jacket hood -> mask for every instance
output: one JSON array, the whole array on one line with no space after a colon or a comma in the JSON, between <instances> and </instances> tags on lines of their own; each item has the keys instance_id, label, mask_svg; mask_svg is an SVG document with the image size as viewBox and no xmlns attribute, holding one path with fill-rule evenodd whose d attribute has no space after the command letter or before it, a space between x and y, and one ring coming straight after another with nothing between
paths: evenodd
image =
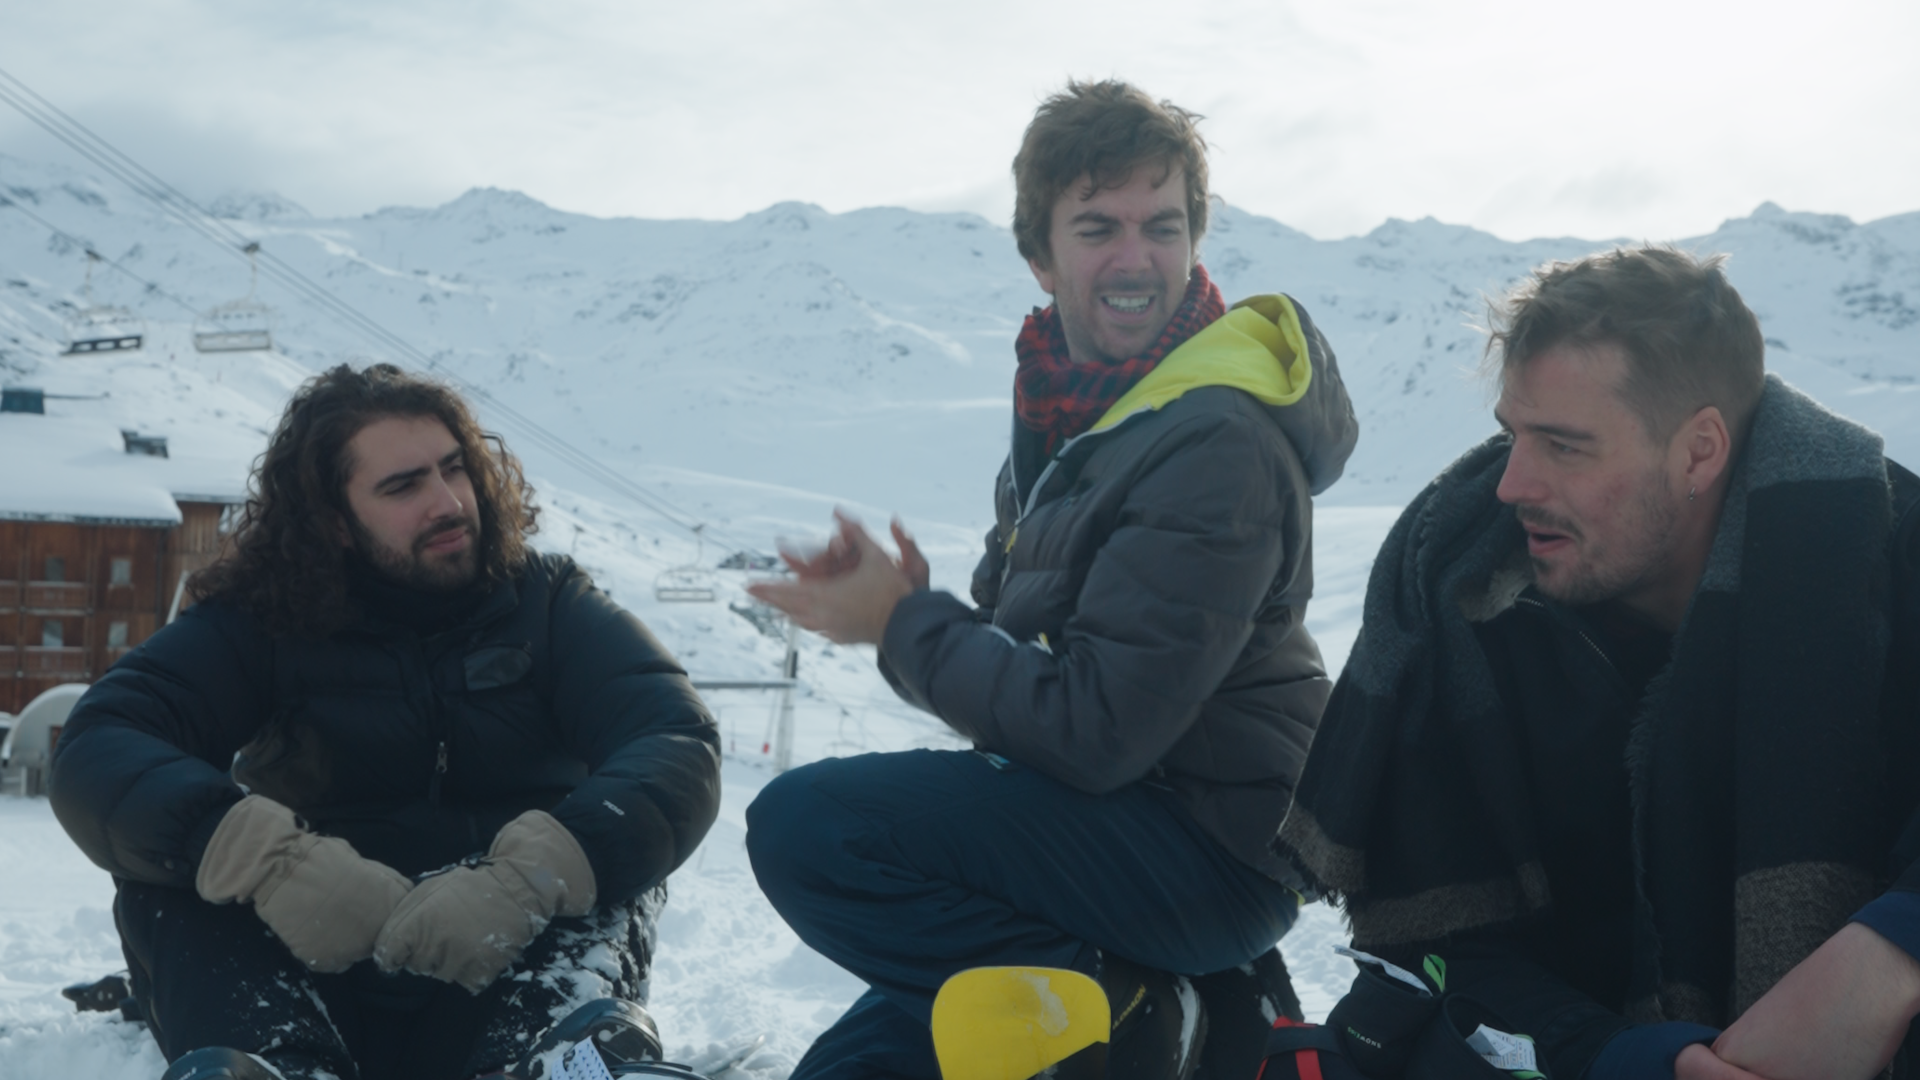
<instances>
[{"instance_id":1,"label":"jacket hood","mask_svg":"<svg viewBox=\"0 0 1920 1080\"><path fill-rule=\"evenodd\" d=\"M1116 426L1140 411L1161 409L1197 387L1224 385L1243 390L1263 403L1301 458L1313 495L1320 495L1338 480L1357 442L1359 427L1332 350L1303 310L1285 294L1264 294L1237 302L1227 313L1174 350L1111 407L1089 430L1097 432Z\"/></svg>"}]
</instances>

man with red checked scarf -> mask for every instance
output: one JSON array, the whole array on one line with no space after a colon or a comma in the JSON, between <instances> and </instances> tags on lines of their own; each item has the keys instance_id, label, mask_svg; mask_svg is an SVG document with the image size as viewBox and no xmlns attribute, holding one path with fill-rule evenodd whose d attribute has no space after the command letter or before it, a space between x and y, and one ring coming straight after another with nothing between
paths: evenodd
<instances>
[{"instance_id":1,"label":"man with red checked scarf","mask_svg":"<svg viewBox=\"0 0 1920 1080\"><path fill-rule=\"evenodd\" d=\"M1303 619L1311 588L1311 498L1338 479L1358 429L1329 347L1293 299L1274 293L1228 306L1195 257L1208 218L1207 163L1193 114L1114 81L1073 84L1041 104L1015 160L1017 243L1053 304L1030 315L1019 337L1012 448L996 489L997 522L971 585L976 607L928 586L927 562L896 521L897 559L845 517L824 552L789 558L796 579L755 585L754 594L836 641L874 643L895 690L975 742L973 752L915 751L822 761L778 777L749 808L748 846L762 889L803 940L872 987L804 1056L793 1077L938 1077L929 1027L933 998L948 977L965 968L1010 964L1074 969L1099 980L1112 1005L1109 1077L1251 1077L1275 1013L1299 1011L1275 945L1297 916L1299 880L1271 847L1331 686Z\"/></svg>"}]
</instances>

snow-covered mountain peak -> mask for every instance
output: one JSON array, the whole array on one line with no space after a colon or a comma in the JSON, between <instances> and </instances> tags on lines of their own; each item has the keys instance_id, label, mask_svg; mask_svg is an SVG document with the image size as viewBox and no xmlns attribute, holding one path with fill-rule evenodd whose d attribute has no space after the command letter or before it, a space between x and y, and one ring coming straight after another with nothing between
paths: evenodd
<instances>
[{"instance_id":1,"label":"snow-covered mountain peak","mask_svg":"<svg viewBox=\"0 0 1920 1080\"><path fill-rule=\"evenodd\" d=\"M550 219L565 216L562 212L535 198L517 190L488 187L474 187L432 211L433 216L448 218L464 218L485 217L510 220L525 219Z\"/></svg>"},{"instance_id":2,"label":"snow-covered mountain peak","mask_svg":"<svg viewBox=\"0 0 1920 1080\"><path fill-rule=\"evenodd\" d=\"M762 231L807 231L819 223L829 220L833 216L815 204L797 201L783 201L767 208L747 215L741 219L741 224Z\"/></svg>"},{"instance_id":3,"label":"snow-covered mountain peak","mask_svg":"<svg viewBox=\"0 0 1920 1080\"><path fill-rule=\"evenodd\" d=\"M1801 244L1820 245L1837 243L1852 234L1858 226L1848 216L1786 210L1769 200L1763 203L1746 219L1731 219L1722 225L1721 232L1749 229L1771 229Z\"/></svg>"},{"instance_id":4,"label":"snow-covered mountain peak","mask_svg":"<svg viewBox=\"0 0 1920 1080\"><path fill-rule=\"evenodd\" d=\"M312 215L304 206L276 192L260 190L237 190L223 193L206 206L214 217L228 220L257 222L311 219Z\"/></svg>"},{"instance_id":5,"label":"snow-covered mountain peak","mask_svg":"<svg viewBox=\"0 0 1920 1080\"><path fill-rule=\"evenodd\" d=\"M1237 237L1250 235L1273 240L1312 243L1311 237L1276 220L1254 214L1216 196L1209 216L1208 237L1232 236Z\"/></svg>"},{"instance_id":6,"label":"snow-covered mountain peak","mask_svg":"<svg viewBox=\"0 0 1920 1080\"><path fill-rule=\"evenodd\" d=\"M1377 247L1413 251L1426 254L1467 249L1485 249L1498 246L1503 243L1491 234L1466 226L1444 223L1430 215L1411 221L1391 217L1364 236L1365 241Z\"/></svg>"}]
</instances>

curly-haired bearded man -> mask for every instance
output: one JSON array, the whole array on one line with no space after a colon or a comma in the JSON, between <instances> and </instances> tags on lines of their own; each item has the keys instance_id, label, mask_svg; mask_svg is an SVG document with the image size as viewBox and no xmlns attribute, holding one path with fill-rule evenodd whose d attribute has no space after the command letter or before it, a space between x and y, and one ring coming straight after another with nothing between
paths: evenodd
<instances>
[{"instance_id":1,"label":"curly-haired bearded man","mask_svg":"<svg viewBox=\"0 0 1920 1080\"><path fill-rule=\"evenodd\" d=\"M524 1067L559 1038L599 1035L613 1054L657 1056L657 1038L642 1010L663 881L695 848L718 813L717 729L682 670L655 639L568 559L529 550L537 512L518 464L447 387L380 366L330 369L297 391L255 472L253 493L228 553L190 583L201 600L113 668L76 706L52 766L51 801L69 835L117 881L116 913L134 994L175 1077L263 1077L262 1060L287 1077L466 1077Z\"/></svg>"}]
</instances>

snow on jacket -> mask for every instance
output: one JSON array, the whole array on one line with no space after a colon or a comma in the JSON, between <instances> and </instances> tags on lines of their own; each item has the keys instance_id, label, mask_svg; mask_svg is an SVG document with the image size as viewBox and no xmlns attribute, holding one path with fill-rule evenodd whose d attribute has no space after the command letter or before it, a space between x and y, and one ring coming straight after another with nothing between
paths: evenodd
<instances>
[{"instance_id":1,"label":"snow on jacket","mask_svg":"<svg viewBox=\"0 0 1920 1080\"><path fill-rule=\"evenodd\" d=\"M881 648L882 668L903 696L977 743L1089 793L1105 793L1142 780L1169 787L1204 829L1237 857L1279 881L1294 882L1294 872L1270 849L1330 689L1317 646L1302 624L1311 589L1312 497L1337 480L1359 431L1329 346L1292 299L1274 294L1244 301L1170 354L1089 430L1045 459L1039 436L1015 422L1013 448L996 487L997 520L972 583L977 610L945 592L919 592L902 600L889 622Z\"/></svg>"},{"instance_id":2,"label":"snow on jacket","mask_svg":"<svg viewBox=\"0 0 1920 1080\"><path fill-rule=\"evenodd\" d=\"M76 704L53 763L50 789L55 815L90 859L117 877L190 889L205 846L226 809L244 795L240 784L293 806L318 831L348 839L360 853L412 876L485 850L499 827L530 808L547 809L579 839L591 862L603 902L622 901L661 881L691 853L716 817L719 799L717 729L684 672L657 640L564 556L537 556L443 632L425 634L372 617L325 639L268 636L249 614L216 600L195 605L116 665Z\"/></svg>"}]
</instances>

